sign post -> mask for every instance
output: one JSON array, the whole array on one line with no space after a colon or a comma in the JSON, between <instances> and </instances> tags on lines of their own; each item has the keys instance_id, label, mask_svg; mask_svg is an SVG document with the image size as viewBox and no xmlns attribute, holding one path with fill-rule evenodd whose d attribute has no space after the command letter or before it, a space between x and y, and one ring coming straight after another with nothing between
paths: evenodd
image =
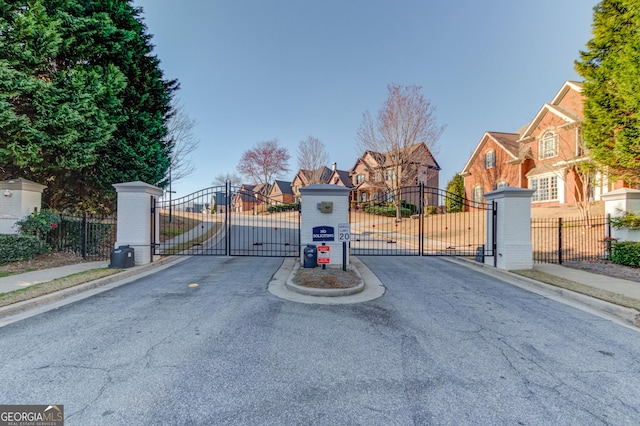
<instances>
[{"instance_id":1,"label":"sign post","mask_svg":"<svg viewBox=\"0 0 640 426\"><path fill-rule=\"evenodd\" d=\"M350 223L338 223L338 231L339 241L342 242L342 256L343 264L342 268L344 272L347 270L346 260L347 258L347 243L350 242Z\"/></svg>"}]
</instances>

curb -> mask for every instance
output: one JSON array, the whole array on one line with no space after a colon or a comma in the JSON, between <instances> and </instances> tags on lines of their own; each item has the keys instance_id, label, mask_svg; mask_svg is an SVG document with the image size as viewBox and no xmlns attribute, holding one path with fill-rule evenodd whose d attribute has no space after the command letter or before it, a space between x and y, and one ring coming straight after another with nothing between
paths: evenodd
<instances>
[{"instance_id":1,"label":"curb","mask_svg":"<svg viewBox=\"0 0 640 426\"><path fill-rule=\"evenodd\" d=\"M350 296L362 292L365 288L365 284L363 279L357 268L351 268L360 279L360 283L354 287L330 289L320 288L314 288L297 285L293 281L296 272L300 267L300 262L297 260L285 284L288 289L304 295L326 297L333 297Z\"/></svg>"},{"instance_id":2,"label":"curb","mask_svg":"<svg viewBox=\"0 0 640 426\"><path fill-rule=\"evenodd\" d=\"M54 292L20 302L5 306L0 308L0 318L3 318L21 313L28 310L39 307L71 297L90 290L106 286L110 284L117 284L108 288L112 288L129 283L136 277L140 275L148 275L155 272L186 260L189 256L183 257L166 257L148 264L123 270L115 274Z\"/></svg>"},{"instance_id":3,"label":"curb","mask_svg":"<svg viewBox=\"0 0 640 426\"><path fill-rule=\"evenodd\" d=\"M543 296L547 296L551 293L558 296L563 299L568 299L578 303L572 306L583 309L587 307L604 314L625 324L636 328L640 328L640 312L632 308L625 307L573 291L542 282L507 271L498 269L482 264L478 264L474 261L466 259L443 257L447 261L475 270L486 275L498 278L512 285L534 292Z\"/></svg>"}]
</instances>

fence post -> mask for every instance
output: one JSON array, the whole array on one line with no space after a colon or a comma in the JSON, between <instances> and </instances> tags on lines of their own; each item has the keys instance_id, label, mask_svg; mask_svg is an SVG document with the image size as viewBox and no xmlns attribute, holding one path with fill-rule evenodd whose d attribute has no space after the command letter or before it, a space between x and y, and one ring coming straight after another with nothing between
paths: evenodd
<instances>
[{"instance_id":1,"label":"fence post","mask_svg":"<svg viewBox=\"0 0 640 426\"><path fill-rule=\"evenodd\" d=\"M561 216L559 219L558 217L558 264L560 264L561 265L563 261L562 256L562 230L563 224Z\"/></svg>"},{"instance_id":2,"label":"fence post","mask_svg":"<svg viewBox=\"0 0 640 426\"><path fill-rule=\"evenodd\" d=\"M81 245L82 256L85 261L87 258L87 213L83 211L82 219L81 236L82 240Z\"/></svg>"}]
</instances>

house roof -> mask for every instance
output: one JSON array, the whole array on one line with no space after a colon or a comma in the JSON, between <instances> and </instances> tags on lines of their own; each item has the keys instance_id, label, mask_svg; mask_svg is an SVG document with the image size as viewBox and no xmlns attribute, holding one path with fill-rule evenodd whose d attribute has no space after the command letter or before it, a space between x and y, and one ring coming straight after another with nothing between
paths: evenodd
<instances>
[{"instance_id":1,"label":"house roof","mask_svg":"<svg viewBox=\"0 0 640 426\"><path fill-rule=\"evenodd\" d=\"M352 173L360 162L364 163L367 168L371 168L365 159L368 156L378 163L381 167L387 167L393 165L393 161L390 155L388 155L393 153L390 151L382 153L374 151L367 150L361 157L356 160L356 162L350 171ZM430 167L438 170L442 170L431 152L424 142L420 142L410 146L402 148L400 152L408 152L409 159L415 155L420 155L417 151L422 149L427 153L428 157L434 164Z\"/></svg>"},{"instance_id":2,"label":"house roof","mask_svg":"<svg viewBox=\"0 0 640 426\"><path fill-rule=\"evenodd\" d=\"M273 193L273 189L277 187L279 189L281 194L293 194L292 188L291 186L291 182L280 180L275 180L271 188L270 194L272 191Z\"/></svg>"},{"instance_id":3,"label":"house roof","mask_svg":"<svg viewBox=\"0 0 640 426\"><path fill-rule=\"evenodd\" d=\"M350 177L350 172L345 170L334 170L330 178L329 179L329 183L338 184L335 181L341 182L341 185L349 188L353 188L354 186Z\"/></svg>"},{"instance_id":4,"label":"house roof","mask_svg":"<svg viewBox=\"0 0 640 426\"><path fill-rule=\"evenodd\" d=\"M476 147L462 171L461 174L465 174L468 173L471 166L483 148L489 140L493 141L496 145L504 150L513 159L518 159L520 155L520 145L518 142L521 136L517 133L489 132L485 132L485 133Z\"/></svg>"},{"instance_id":5,"label":"house roof","mask_svg":"<svg viewBox=\"0 0 640 426\"><path fill-rule=\"evenodd\" d=\"M551 113L559 117L568 123L575 123L581 121L583 117L580 117L573 112L567 110L559 106L560 103L566 94L571 90L573 90L582 93L582 84L577 82L570 81L566 81L553 99L551 103L545 103L533 119L528 125L521 135L521 139L529 138L534 130L546 115L547 113Z\"/></svg>"},{"instance_id":6,"label":"house roof","mask_svg":"<svg viewBox=\"0 0 640 426\"><path fill-rule=\"evenodd\" d=\"M312 178L315 173L320 172L320 179L323 184L327 182L332 172L332 170L325 166L321 166L320 168L313 170L299 169L296 175L302 182L304 185L308 185Z\"/></svg>"}]
</instances>

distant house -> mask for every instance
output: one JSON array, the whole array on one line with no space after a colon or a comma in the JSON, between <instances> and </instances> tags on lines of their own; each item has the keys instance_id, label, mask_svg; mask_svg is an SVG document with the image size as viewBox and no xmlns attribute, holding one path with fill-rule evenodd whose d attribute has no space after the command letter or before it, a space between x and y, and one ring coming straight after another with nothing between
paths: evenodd
<instances>
[{"instance_id":1,"label":"distant house","mask_svg":"<svg viewBox=\"0 0 640 426\"><path fill-rule=\"evenodd\" d=\"M232 199L232 209L236 212L246 212L253 211L262 203L266 200L267 194L269 189L269 185L263 184L251 185L247 184L243 184L240 188L234 195Z\"/></svg>"},{"instance_id":2,"label":"distant house","mask_svg":"<svg viewBox=\"0 0 640 426\"><path fill-rule=\"evenodd\" d=\"M465 180L465 190L467 197L482 203L483 194L504 186L534 189L532 206L547 206L569 204L599 200L601 195L609 191L611 187L606 176L598 172L589 173L582 170L580 165L590 163L591 159L585 147L581 132L584 98L582 92L582 84L578 82L566 81L551 101L543 105L532 121L515 133L485 132L461 173Z\"/></svg>"},{"instance_id":3,"label":"distant house","mask_svg":"<svg viewBox=\"0 0 640 426\"><path fill-rule=\"evenodd\" d=\"M292 189L291 182L279 180L275 180L270 189L269 196L269 201L270 203L274 202L285 203L285 204L294 203L294 195Z\"/></svg>"},{"instance_id":4,"label":"distant house","mask_svg":"<svg viewBox=\"0 0 640 426\"><path fill-rule=\"evenodd\" d=\"M300 188L313 184L327 183L332 171L327 166L323 166L315 170L309 170L299 169L291 183L291 185L294 197L294 202L299 202L301 198L300 192Z\"/></svg>"},{"instance_id":5,"label":"distant house","mask_svg":"<svg viewBox=\"0 0 640 426\"><path fill-rule=\"evenodd\" d=\"M362 202L381 200L387 200L389 196L389 189L399 185L401 187L412 186L423 184L428 187L438 188L439 182L439 175L440 167L425 143L418 143L403 149L401 154L405 160L398 166L399 161L395 157L396 153L390 152L380 153L367 150L356 162L350 171L350 177L354 188L353 195L353 201ZM430 205L438 205L437 195L435 194L425 201ZM394 185L396 178L401 180ZM416 200L405 200L414 203ZM398 177L397 169L401 170Z\"/></svg>"}]
</instances>

